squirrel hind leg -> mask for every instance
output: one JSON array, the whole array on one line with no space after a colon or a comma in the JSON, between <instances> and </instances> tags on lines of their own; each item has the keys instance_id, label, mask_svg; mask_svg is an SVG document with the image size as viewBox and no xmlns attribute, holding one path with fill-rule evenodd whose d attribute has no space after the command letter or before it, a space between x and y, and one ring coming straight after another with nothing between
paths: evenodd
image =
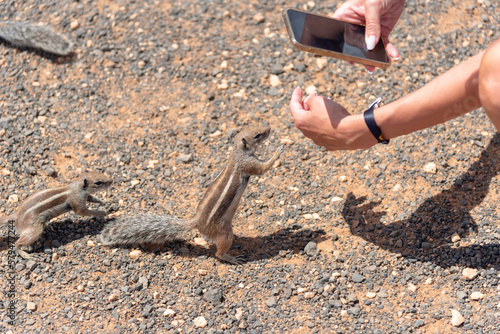
<instances>
[{"instance_id":1,"label":"squirrel hind leg","mask_svg":"<svg viewBox=\"0 0 500 334\"><path fill-rule=\"evenodd\" d=\"M216 257L223 261L228 262L232 264L239 265L243 263L245 259L241 256L234 257L228 254L227 253L231 246L234 238L233 232L228 233L218 236L214 241L217 248Z\"/></svg>"},{"instance_id":2,"label":"squirrel hind leg","mask_svg":"<svg viewBox=\"0 0 500 334\"><path fill-rule=\"evenodd\" d=\"M38 224L37 224L29 229L22 230L20 237L14 245L20 256L27 259L32 257L20 247L26 246L30 246L40 238L43 232L43 226Z\"/></svg>"}]
</instances>

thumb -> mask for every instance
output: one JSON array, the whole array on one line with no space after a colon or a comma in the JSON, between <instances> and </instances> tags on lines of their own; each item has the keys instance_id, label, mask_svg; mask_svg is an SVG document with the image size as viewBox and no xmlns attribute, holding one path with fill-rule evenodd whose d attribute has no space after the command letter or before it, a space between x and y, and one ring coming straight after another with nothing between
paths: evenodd
<instances>
[{"instance_id":1,"label":"thumb","mask_svg":"<svg viewBox=\"0 0 500 334\"><path fill-rule=\"evenodd\" d=\"M365 15L366 25L365 38L366 46L368 50L372 51L380 38L381 33L380 20L381 11L381 7L378 2L374 1L365 1Z\"/></svg>"}]
</instances>

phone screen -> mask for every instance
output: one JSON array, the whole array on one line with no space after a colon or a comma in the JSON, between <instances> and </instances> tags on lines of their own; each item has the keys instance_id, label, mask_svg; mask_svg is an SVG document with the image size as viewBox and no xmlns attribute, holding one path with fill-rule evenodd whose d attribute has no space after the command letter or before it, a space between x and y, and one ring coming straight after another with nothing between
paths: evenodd
<instances>
[{"instance_id":1,"label":"phone screen","mask_svg":"<svg viewBox=\"0 0 500 334\"><path fill-rule=\"evenodd\" d=\"M350 56L382 63L388 63L390 62L381 39L372 51L367 51L365 40L365 26L354 24L333 19L328 17L295 10L291 9L287 9L285 13L288 20L293 39L297 42L307 47L325 50Z\"/></svg>"}]
</instances>

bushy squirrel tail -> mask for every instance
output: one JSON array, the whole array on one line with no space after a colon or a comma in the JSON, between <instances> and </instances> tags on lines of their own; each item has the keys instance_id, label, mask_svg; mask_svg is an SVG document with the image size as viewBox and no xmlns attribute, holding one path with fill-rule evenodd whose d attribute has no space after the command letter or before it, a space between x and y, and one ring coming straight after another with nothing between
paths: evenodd
<instances>
[{"instance_id":1,"label":"bushy squirrel tail","mask_svg":"<svg viewBox=\"0 0 500 334\"><path fill-rule=\"evenodd\" d=\"M64 36L58 33L51 28L46 26L32 24L25 22L0 22L0 38L6 40L14 46L38 49L57 55L66 56L72 53L73 43Z\"/></svg>"},{"instance_id":2,"label":"bushy squirrel tail","mask_svg":"<svg viewBox=\"0 0 500 334\"><path fill-rule=\"evenodd\" d=\"M187 232L196 227L195 221L185 220L181 220L174 217L159 215L138 215L136 216L119 218L105 226L100 235L99 240L104 246L119 245L136 245L149 243L150 244L160 244L181 238Z\"/></svg>"}]
</instances>

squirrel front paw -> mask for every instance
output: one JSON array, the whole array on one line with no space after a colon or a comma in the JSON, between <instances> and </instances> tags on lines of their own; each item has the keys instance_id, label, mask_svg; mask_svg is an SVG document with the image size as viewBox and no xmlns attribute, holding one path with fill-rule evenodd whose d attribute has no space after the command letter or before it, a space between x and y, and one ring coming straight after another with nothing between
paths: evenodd
<instances>
[{"instance_id":1,"label":"squirrel front paw","mask_svg":"<svg viewBox=\"0 0 500 334\"><path fill-rule=\"evenodd\" d=\"M282 154L284 151L284 145L282 145L278 147L276 151L276 153L278 156Z\"/></svg>"}]
</instances>

